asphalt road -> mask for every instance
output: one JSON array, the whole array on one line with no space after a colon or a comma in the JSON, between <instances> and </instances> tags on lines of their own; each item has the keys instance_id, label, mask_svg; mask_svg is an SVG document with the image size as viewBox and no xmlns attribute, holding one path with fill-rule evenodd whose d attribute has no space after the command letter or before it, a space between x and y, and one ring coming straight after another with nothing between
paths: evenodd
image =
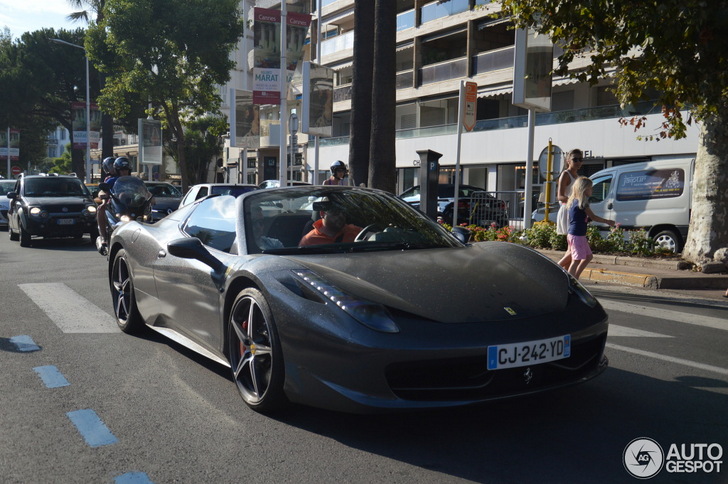
<instances>
[{"instance_id":1,"label":"asphalt road","mask_svg":"<svg viewBox=\"0 0 728 484\"><path fill-rule=\"evenodd\" d=\"M471 482L504 483L620 483L639 482L625 469L624 457L642 458L642 465L631 471L649 473L659 457L644 446L651 441L637 441L638 451L630 442L649 437L663 449L663 467L650 482L727 483L728 471L722 466L728 446L728 311L725 306L671 294L599 286L593 289L610 314L609 369L596 380L561 391L464 409L371 416L346 415L297 406L274 418L253 413L243 404L227 370L153 334L140 338L126 335L114 329L105 262L88 240L40 241L26 249L0 234L0 483L234 483L440 483ZM689 462L697 462L702 454L699 472L685 472ZM669 455L674 443L681 453Z\"/></svg>"}]
</instances>

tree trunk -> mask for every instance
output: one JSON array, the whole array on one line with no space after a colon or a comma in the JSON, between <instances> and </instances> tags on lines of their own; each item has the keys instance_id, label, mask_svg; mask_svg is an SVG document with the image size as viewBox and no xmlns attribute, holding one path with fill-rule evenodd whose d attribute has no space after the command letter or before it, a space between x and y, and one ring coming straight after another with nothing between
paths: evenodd
<instances>
[{"instance_id":1,"label":"tree trunk","mask_svg":"<svg viewBox=\"0 0 728 484\"><path fill-rule=\"evenodd\" d=\"M369 148L371 131L373 67L374 37L374 20L375 0L360 0L355 3L354 20L355 24L353 54L353 75L351 93L351 111L350 132L349 163L350 175L356 184L367 183L369 167Z\"/></svg>"},{"instance_id":2,"label":"tree trunk","mask_svg":"<svg viewBox=\"0 0 728 484\"><path fill-rule=\"evenodd\" d=\"M377 0L375 14L374 77L372 96L371 136L369 148L369 186L394 193L396 192L396 142L395 137L396 111L396 2L389 0Z\"/></svg>"},{"instance_id":3,"label":"tree trunk","mask_svg":"<svg viewBox=\"0 0 728 484\"><path fill-rule=\"evenodd\" d=\"M696 159L692 190L692 207L690 225L687 240L682 254L684 259L701 267L706 263L714 261L717 253L718 262L728 262L725 258L728 250L728 115L727 106L723 106L718 115L704 121L701 127L700 139Z\"/></svg>"}]
</instances>

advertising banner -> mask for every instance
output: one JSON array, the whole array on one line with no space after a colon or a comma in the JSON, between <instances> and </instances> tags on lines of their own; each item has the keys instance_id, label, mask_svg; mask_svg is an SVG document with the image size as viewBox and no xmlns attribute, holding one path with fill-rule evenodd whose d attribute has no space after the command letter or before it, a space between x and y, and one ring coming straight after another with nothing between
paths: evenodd
<instances>
[{"instance_id":1,"label":"advertising banner","mask_svg":"<svg viewBox=\"0 0 728 484\"><path fill-rule=\"evenodd\" d=\"M334 71L330 68L309 62L303 62L303 86L301 132L314 136L331 137L333 125L333 87Z\"/></svg>"},{"instance_id":2,"label":"advertising banner","mask_svg":"<svg viewBox=\"0 0 728 484\"><path fill-rule=\"evenodd\" d=\"M162 132L161 121L152 119L138 118L139 148L139 159L142 164L161 165L163 160L162 139Z\"/></svg>"},{"instance_id":3,"label":"advertising banner","mask_svg":"<svg viewBox=\"0 0 728 484\"><path fill-rule=\"evenodd\" d=\"M254 12L254 28L253 103L258 104L280 104L280 97L282 76L286 74L286 79L291 77L303 55L311 19L310 15L291 12L286 14L286 73L281 73L281 38L280 31L281 11L255 7Z\"/></svg>"},{"instance_id":4,"label":"advertising banner","mask_svg":"<svg viewBox=\"0 0 728 484\"><path fill-rule=\"evenodd\" d=\"M553 61L553 44L547 35L539 33L532 29L518 29L516 33L514 55L514 63L512 104L523 108L547 112L551 110L552 79Z\"/></svg>"},{"instance_id":5,"label":"advertising banner","mask_svg":"<svg viewBox=\"0 0 728 484\"><path fill-rule=\"evenodd\" d=\"M280 104L280 62L281 58L280 45L280 33L281 11L255 7L254 12L254 66L253 99L255 104Z\"/></svg>"}]
</instances>

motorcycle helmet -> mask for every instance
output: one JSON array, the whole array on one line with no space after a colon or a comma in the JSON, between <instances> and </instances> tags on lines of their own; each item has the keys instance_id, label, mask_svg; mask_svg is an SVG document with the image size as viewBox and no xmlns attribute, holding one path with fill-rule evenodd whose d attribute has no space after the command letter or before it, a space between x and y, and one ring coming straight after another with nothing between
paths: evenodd
<instances>
[{"instance_id":1,"label":"motorcycle helmet","mask_svg":"<svg viewBox=\"0 0 728 484\"><path fill-rule=\"evenodd\" d=\"M120 170L125 169L130 171L131 173L131 165L129 161L126 157L118 157L114 162L114 168L118 176Z\"/></svg>"},{"instance_id":2,"label":"motorcycle helmet","mask_svg":"<svg viewBox=\"0 0 728 484\"><path fill-rule=\"evenodd\" d=\"M107 157L103 160L102 165L103 170L106 174L113 175L114 173L114 163L115 159L112 157Z\"/></svg>"},{"instance_id":3,"label":"motorcycle helmet","mask_svg":"<svg viewBox=\"0 0 728 484\"><path fill-rule=\"evenodd\" d=\"M343 169L344 171L348 171L347 170L346 164L342 161L338 160L336 161L335 161L330 165L330 169L332 174L335 174L336 170Z\"/></svg>"}]
</instances>

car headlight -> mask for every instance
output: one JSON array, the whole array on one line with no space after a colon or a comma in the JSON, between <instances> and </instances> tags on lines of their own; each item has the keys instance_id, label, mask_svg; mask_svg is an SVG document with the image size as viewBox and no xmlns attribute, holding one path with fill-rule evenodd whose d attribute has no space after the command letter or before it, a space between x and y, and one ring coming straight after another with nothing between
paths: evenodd
<instances>
[{"instance_id":1,"label":"car headlight","mask_svg":"<svg viewBox=\"0 0 728 484\"><path fill-rule=\"evenodd\" d=\"M32 207L28 210L30 215L35 217L46 218L48 217L48 213L44 210L43 210L39 207Z\"/></svg>"},{"instance_id":2,"label":"car headlight","mask_svg":"<svg viewBox=\"0 0 728 484\"><path fill-rule=\"evenodd\" d=\"M85 212L86 212L85 215L93 216L94 215L97 213L97 207L94 205L90 205L86 207Z\"/></svg>"},{"instance_id":3,"label":"car headlight","mask_svg":"<svg viewBox=\"0 0 728 484\"><path fill-rule=\"evenodd\" d=\"M399 329L389 315L383 306L372 302L360 299L346 293L335 286L329 283L312 271L308 270L297 270L292 271L307 284L322 295L326 299L332 302L342 310L367 327L376 331L388 333L398 333Z\"/></svg>"},{"instance_id":4,"label":"car headlight","mask_svg":"<svg viewBox=\"0 0 728 484\"><path fill-rule=\"evenodd\" d=\"M577 295L581 301L590 307L594 308L597 304L597 301L585 287L575 278L570 274L568 274L569 280L569 288L570 292Z\"/></svg>"}]
</instances>

